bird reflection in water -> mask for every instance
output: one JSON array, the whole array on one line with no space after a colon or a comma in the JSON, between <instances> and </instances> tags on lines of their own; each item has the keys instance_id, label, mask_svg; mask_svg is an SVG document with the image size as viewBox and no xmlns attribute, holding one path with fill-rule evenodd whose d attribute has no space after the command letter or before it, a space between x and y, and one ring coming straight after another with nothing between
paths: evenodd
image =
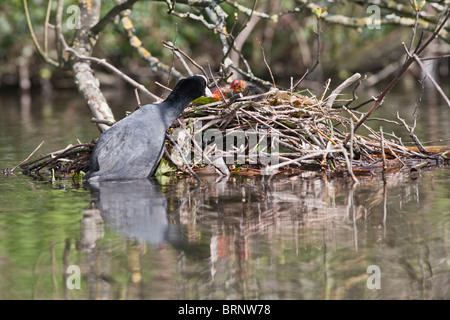
<instances>
[{"instance_id":1,"label":"bird reflection in water","mask_svg":"<svg viewBox=\"0 0 450 320\"><path fill-rule=\"evenodd\" d=\"M116 232L124 236L142 240L150 244L158 244L165 241L173 243L178 241L181 237L181 233L178 227L169 223L167 208L167 202L161 190L160 186L155 180L149 179L109 181L100 182L91 188L91 192L94 204L107 224Z\"/></svg>"}]
</instances>

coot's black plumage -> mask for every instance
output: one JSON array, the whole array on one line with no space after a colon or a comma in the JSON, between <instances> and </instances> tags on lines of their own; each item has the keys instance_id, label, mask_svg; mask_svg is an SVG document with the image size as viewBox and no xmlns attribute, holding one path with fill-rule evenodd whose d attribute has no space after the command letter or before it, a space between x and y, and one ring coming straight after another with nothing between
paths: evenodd
<instances>
[{"instance_id":1,"label":"coot's black plumage","mask_svg":"<svg viewBox=\"0 0 450 320\"><path fill-rule=\"evenodd\" d=\"M190 103L197 98L204 95L207 83L206 78L202 76L192 76L179 81L169 96L162 103L145 105L128 116L116 123L101 135L91 155L90 162L90 169L85 178L90 182L112 180L137 179L146 178L153 175L156 170L163 153L164 147L166 130L170 127L175 120Z\"/></svg>"}]
</instances>

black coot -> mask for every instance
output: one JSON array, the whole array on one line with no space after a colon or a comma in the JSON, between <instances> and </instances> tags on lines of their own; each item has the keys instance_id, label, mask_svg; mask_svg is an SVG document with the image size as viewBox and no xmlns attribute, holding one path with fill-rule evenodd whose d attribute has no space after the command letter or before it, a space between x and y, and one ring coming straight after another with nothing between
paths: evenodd
<instances>
[{"instance_id":1,"label":"black coot","mask_svg":"<svg viewBox=\"0 0 450 320\"><path fill-rule=\"evenodd\" d=\"M187 106L198 97L205 95L205 89L209 91L205 76L192 76L179 81L171 93L164 102L157 104L151 104L145 105L128 116L116 123L101 135L91 155L90 162L90 170L85 177L90 182L112 180L137 179L146 178L154 174L162 156L164 148L166 131Z\"/></svg>"}]
</instances>

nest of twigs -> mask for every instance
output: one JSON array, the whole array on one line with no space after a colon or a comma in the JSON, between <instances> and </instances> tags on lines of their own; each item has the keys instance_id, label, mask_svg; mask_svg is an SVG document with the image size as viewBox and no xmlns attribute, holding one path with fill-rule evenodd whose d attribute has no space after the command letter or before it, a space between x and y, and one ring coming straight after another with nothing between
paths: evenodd
<instances>
[{"instance_id":1,"label":"nest of twigs","mask_svg":"<svg viewBox=\"0 0 450 320\"><path fill-rule=\"evenodd\" d=\"M376 131L364 125L370 133L366 136L352 132L353 124L360 120L352 111L344 107L338 108L328 107L326 101L310 96L274 89L258 97L233 97L228 100L200 105L193 105L187 108L170 130L179 129L186 133L185 140L191 147L191 159L195 159L195 153L202 153L201 161L186 161L185 157L172 156L181 150L177 139L168 139L165 158L172 162L180 171L200 172L206 165L210 165L222 174L295 174L301 171L307 170L348 175L356 180L356 176L371 174L375 172L387 172L404 168L415 169L422 167L438 166L449 163L447 155L448 151L438 150L426 150L415 137L417 147L406 147L401 139L392 134L386 137L382 130ZM25 163L20 166L25 172L39 174L42 169L51 170L64 176L88 170L90 153L96 142L85 144L81 143ZM194 123L201 123L201 132L213 129L225 137L231 131L245 132L244 143L227 149L225 153L219 153L211 148L212 144L202 140L200 144L196 142ZM276 154L269 147L265 150L258 150L257 155L265 153L277 157L277 163L260 162L258 155L251 159L249 157L239 158L243 147L246 151L245 155L251 153L249 138L246 133L264 131L270 137L276 136L278 145ZM233 163L222 161L225 159L234 159ZM408 130L407 124L403 122Z\"/></svg>"},{"instance_id":2,"label":"nest of twigs","mask_svg":"<svg viewBox=\"0 0 450 320\"><path fill-rule=\"evenodd\" d=\"M219 130L225 135L227 130L255 130L262 129L268 132L275 132L279 143L278 163L274 165L262 163L246 167L247 170L258 168L272 168L272 173L293 172L300 170L319 170L327 172L343 172L351 175L366 174L376 171L386 171L399 169L405 166L430 166L439 165L447 161L446 151L438 150L425 150L415 136L413 137L419 146L413 148L404 146L401 139L391 134L387 140L382 131L378 132L364 125L370 133L368 136L353 133L353 123L360 120L352 111L344 107L338 108L327 107L326 101L318 99L314 96L309 96L277 90L272 90L259 101L252 101L253 97L244 97L233 103L219 103L193 107L185 111L186 122L195 119L202 122L203 128L213 128ZM407 124L399 118L408 129ZM227 154L233 151L227 149Z\"/></svg>"},{"instance_id":3,"label":"nest of twigs","mask_svg":"<svg viewBox=\"0 0 450 320\"><path fill-rule=\"evenodd\" d=\"M42 155L32 160L28 160L42 144L38 146L28 158L18 165L22 169L22 173L28 175L34 175L38 178L44 178L49 174L51 174L52 178L59 178L63 179L71 177L80 180L76 182L81 182L82 175L79 175L80 172L87 172L89 169L89 163L90 155L95 145L95 140L90 143L82 143L78 141L78 144L74 145L70 144L65 148L48 154ZM16 168L14 167L11 171L12 171Z\"/></svg>"}]
</instances>

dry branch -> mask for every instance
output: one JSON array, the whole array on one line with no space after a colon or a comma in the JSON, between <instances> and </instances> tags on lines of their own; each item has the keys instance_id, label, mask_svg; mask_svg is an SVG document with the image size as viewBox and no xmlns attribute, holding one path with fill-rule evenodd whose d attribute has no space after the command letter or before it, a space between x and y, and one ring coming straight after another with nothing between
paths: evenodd
<instances>
[{"instance_id":1,"label":"dry branch","mask_svg":"<svg viewBox=\"0 0 450 320\"><path fill-rule=\"evenodd\" d=\"M375 99L375 103L370 109L356 124L354 130L355 131L370 117L372 113L380 107L383 103L385 97L390 91L398 82L409 67L416 59L413 57L408 57L407 61L404 64L401 69L394 78L387 86ZM450 10L446 12L442 22L437 26L437 27L432 34L424 44L417 48L415 54L420 55L439 34L441 30L445 25L450 16ZM350 138L349 134L344 141L344 146Z\"/></svg>"}]
</instances>

